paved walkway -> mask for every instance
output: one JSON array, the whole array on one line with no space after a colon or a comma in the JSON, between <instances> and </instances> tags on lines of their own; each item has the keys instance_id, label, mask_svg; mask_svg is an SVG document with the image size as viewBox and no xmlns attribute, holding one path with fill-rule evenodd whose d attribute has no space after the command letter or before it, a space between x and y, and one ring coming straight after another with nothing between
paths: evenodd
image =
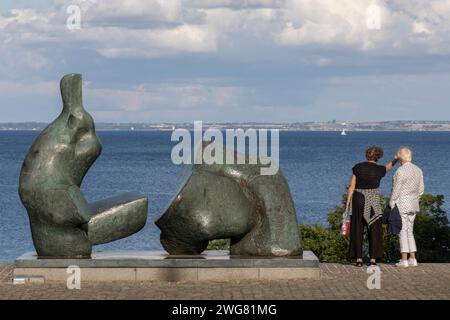
<instances>
[{"instance_id":1,"label":"paved walkway","mask_svg":"<svg viewBox=\"0 0 450 320\"><path fill-rule=\"evenodd\" d=\"M189 300L200 299L293 299L297 300L308 299L450 299L450 264L423 264L416 268L398 269L391 265L380 265L381 271L381 290L368 290L366 284L368 276L365 268L357 268L351 265L331 264L321 264L321 280L256 282L252 281L223 283L219 282L207 283L152 283L146 282L138 283L122 282L100 283L82 283L81 290L68 290L64 284L54 283L17 285L12 284L13 265L0 265L0 299L185 299Z\"/></svg>"}]
</instances>

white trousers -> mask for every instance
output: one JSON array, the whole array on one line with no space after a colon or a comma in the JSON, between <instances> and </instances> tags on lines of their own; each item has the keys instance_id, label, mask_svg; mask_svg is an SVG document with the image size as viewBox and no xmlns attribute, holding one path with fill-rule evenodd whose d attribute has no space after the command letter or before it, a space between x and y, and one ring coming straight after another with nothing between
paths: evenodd
<instances>
[{"instance_id":1,"label":"white trousers","mask_svg":"<svg viewBox=\"0 0 450 320\"><path fill-rule=\"evenodd\" d=\"M413 229L414 221L417 213L409 213L405 214L401 213L402 224L402 228L400 232L400 248L401 253L411 253L417 251L416 244L413 233Z\"/></svg>"}]
</instances>

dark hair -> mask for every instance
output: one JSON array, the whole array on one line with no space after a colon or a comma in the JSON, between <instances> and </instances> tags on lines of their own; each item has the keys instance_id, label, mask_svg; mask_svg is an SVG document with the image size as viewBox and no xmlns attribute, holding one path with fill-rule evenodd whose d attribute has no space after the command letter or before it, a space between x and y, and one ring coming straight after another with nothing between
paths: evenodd
<instances>
[{"instance_id":1,"label":"dark hair","mask_svg":"<svg viewBox=\"0 0 450 320\"><path fill-rule=\"evenodd\" d=\"M370 146L366 151L366 157L368 161L373 161L378 162L384 156L384 152L383 148L376 146Z\"/></svg>"}]
</instances>

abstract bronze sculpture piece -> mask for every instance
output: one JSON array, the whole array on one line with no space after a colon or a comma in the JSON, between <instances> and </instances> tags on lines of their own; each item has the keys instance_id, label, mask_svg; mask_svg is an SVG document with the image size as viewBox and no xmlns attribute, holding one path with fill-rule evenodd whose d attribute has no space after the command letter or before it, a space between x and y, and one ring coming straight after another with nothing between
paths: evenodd
<instances>
[{"instance_id":1,"label":"abstract bronze sculpture piece","mask_svg":"<svg viewBox=\"0 0 450 320\"><path fill-rule=\"evenodd\" d=\"M69 74L62 78L60 85L63 102L63 111L35 140L27 154L21 171L19 192L21 200L28 212L34 245L39 256L44 257L90 257L93 245L105 243L126 237L142 229L146 223L148 206L148 197L138 193L129 193L89 204L79 189L85 174L101 153L101 143L96 135L93 119L84 109L82 103L82 80L80 74Z\"/></svg>"},{"instance_id":2,"label":"abstract bronze sculpture piece","mask_svg":"<svg viewBox=\"0 0 450 320\"><path fill-rule=\"evenodd\" d=\"M192 173L178 194L163 215L156 221L156 225L161 229L161 244L170 254L179 255L198 255L206 249L210 240L230 238L231 242L230 254L245 256L302 256L302 243L295 209L287 182L281 172L271 176L260 174L261 164L230 165L226 164L200 164L193 166Z\"/></svg>"}]
</instances>

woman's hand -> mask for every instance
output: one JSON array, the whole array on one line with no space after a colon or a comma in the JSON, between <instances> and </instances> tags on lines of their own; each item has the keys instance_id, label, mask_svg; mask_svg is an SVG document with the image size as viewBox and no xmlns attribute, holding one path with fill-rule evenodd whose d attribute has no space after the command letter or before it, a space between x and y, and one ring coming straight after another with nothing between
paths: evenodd
<instances>
[{"instance_id":1,"label":"woman's hand","mask_svg":"<svg viewBox=\"0 0 450 320\"><path fill-rule=\"evenodd\" d=\"M349 212L350 202L351 201L347 201L345 208L344 214L346 211L348 213Z\"/></svg>"},{"instance_id":2,"label":"woman's hand","mask_svg":"<svg viewBox=\"0 0 450 320\"><path fill-rule=\"evenodd\" d=\"M394 160L387 164L386 167L386 171L388 172L393 169L396 164L397 164L399 160L397 155L395 155Z\"/></svg>"},{"instance_id":3,"label":"woman's hand","mask_svg":"<svg viewBox=\"0 0 450 320\"><path fill-rule=\"evenodd\" d=\"M346 213L350 215L350 207L351 199L347 204L345 208L344 214L345 213Z\"/></svg>"}]
</instances>

